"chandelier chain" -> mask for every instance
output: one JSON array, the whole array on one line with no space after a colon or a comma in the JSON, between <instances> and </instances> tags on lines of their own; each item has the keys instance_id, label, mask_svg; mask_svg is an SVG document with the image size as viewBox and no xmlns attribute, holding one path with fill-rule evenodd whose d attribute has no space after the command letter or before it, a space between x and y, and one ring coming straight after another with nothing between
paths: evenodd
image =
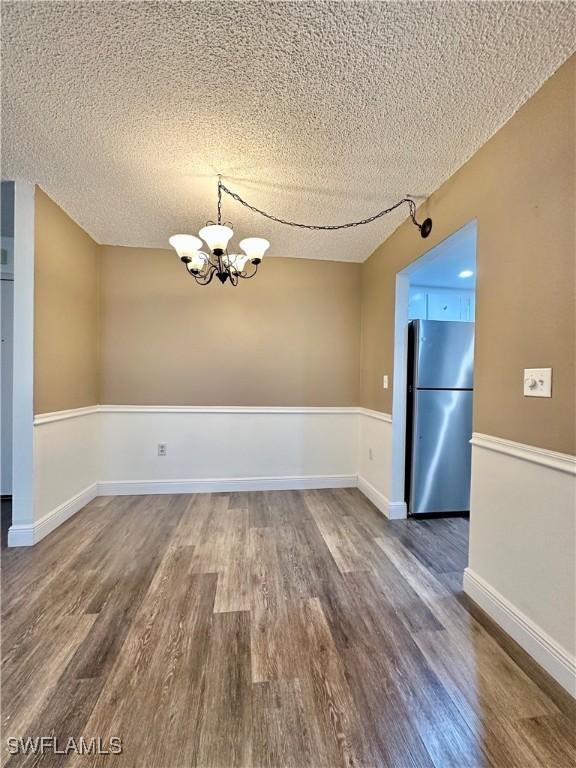
<instances>
[{"instance_id":1,"label":"chandelier chain","mask_svg":"<svg viewBox=\"0 0 576 768\"><path fill-rule=\"evenodd\" d=\"M186 235L175 235L169 238L189 273L200 286L208 285L216 275L223 285L228 280L232 286L237 286L240 279L250 279L255 276L269 243L266 239L257 237L246 238L239 244L245 253L229 255L227 248L228 241L233 234L232 225L227 223L222 228L222 192L226 194L249 210L277 223L308 230L326 231L341 230L368 224L392 212L404 204L408 205L410 218L425 239L432 231L432 221L429 217L420 224L416 219L416 202L408 197L403 198L391 206L369 217L357 221L330 225L308 224L292 221L275 216L249 203L222 183L222 177L218 173L217 202L217 226L210 220L199 233L209 247L210 253L200 252L201 242L197 237ZM245 268L249 262L251 268Z\"/></svg>"},{"instance_id":2,"label":"chandelier chain","mask_svg":"<svg viewBox=\"0 0 576 768\"><path fill-rule=\"evenodd\" d=\"M247 202L239 194L234 192L224 185L219 177L218 186L218 221L220 224L221 208L221 193L224 192L239 203L253 212L258 214L268 219L284 225L310 230L317 230L326 231L346 229L368 224L390 213L404 204L409 205L409 214L412 221L415 226L422 231L422 225L418 223L415 216L416 212L416 203L410 198L406 197L389 207L367 218L342 224L329 225L307 224L286 220L268 213Z\"/></svg>"},{"instance_id":3,"label":"chandelier chain","mask_svg":"<svg viewBox=\"0 0 576 768\"><path fill-rule=\"evenodd\" d=\"M217 224L220 225L222 216L222 191L223 187L220 175L218 177L218 191L217 214Z\"/></svg>"}]
</instances>

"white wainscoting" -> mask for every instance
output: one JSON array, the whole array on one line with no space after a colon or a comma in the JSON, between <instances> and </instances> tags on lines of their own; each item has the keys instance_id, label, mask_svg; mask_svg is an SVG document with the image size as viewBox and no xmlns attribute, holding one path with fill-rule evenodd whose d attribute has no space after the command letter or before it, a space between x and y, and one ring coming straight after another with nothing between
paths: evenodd
<instances>
[{"instance_id":1,"label":"white wainscoting","mask_svg":"<svg viewBox=\"0 0 576 768\"><path fill-rule=\"evenodd\" d=\"M9 546L32 546L98 495L186 493L250 490L269 490L353 487L357 485L358 408L226 407L124 406L94 406L39 415L34 419L34 496L31 519L10 526ZM167 456L158 456L158 443L167 443Z\"/></svg>"},{"instance_id":2,"label":"white wainscoting","mask_svg":"<svg viewBox=\"0 0 576 768\"><path fill-rule=\"evenodd\" d=\"M217 492L221 491L302 489L358 486L388 518L406 517L405 503L389 500L392 428L390 415L355 407L221 407L101 405L38 415L34 420L34 494L32 519L10 526L9 545L15 546L33 545L98 495ZM158 443L167 443L167 456L158 456Z\"/></svg>"},{"instance_id":3,"label":"white wainscoting","mask_svg":"<svg viewBox=\"0 0 576 768\"><path fill-rule=\"evenodd\" d=\"M100 493L109 494L133 493L185 493L210 491L340 487L356 485L357 408L151 408L102 406L102 454ZM167 456L158 456L158 443L167 443Z\"/></svg>"},{"instance_id":4,"label":"white wainscoting","mask_svg":"<svg viewBox=\"0 0 576 768\"><path fill-rule=\"evenodd\" d=\"M401 519L406 517L406 504L402 501L391 500L392 473L392 417L388 414L367 409L362 408L358 410L358 452L357 461L358 487L375 505L386 516L391 519Z\"/></svg>"},{"instance_id":5,"label":"white wainscoting","mask_svg":"<svg viewBox=\"0 0 576 768\"><path fill-rule=\"evenodd\" d=\"M562 685L575 696L576 692L575 630L576 624L576 457L475 433L472 440L472 480L469 567L465 573L464 590L484 610Z\"/></svg>"},{"instance_id":6,"label":"white wainscoting","mask_svg":"<svg viewBox=\"0 0 576 768\"><path fill-rule=\"evenodd\" d=\"M94 498L97 494L97 485L100 475L100 415L96 406L40 416L35 419L33 433L33 519L26 523L14 524L9 529L8 540L9 546L25 546L35 544Z\"/></svg>"}]
</instances>

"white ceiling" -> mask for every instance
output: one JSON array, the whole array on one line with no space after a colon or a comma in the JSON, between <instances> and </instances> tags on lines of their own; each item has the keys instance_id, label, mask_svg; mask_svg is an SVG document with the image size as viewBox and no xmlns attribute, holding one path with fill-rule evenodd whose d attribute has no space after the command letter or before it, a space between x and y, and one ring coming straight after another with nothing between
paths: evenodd
<instances>
[{"instance_id":1,"label":"white ceiling","mask_svg":"<svg viewBox=\"0 0 576 768\"><path fill-rule=\"evenodd\" d=\"M337 223L365 217L409 194L425 198L471 156L567 58L576 46L575 4L568 2L122 2L6 2L2 3L3 178L25 177L38 183L101 243L163 247L172 232L193 232L215 216L216 173L223 173L226 183L256 205L284 218L314 223ZM396 214L365 227L334 233L311 233L270 223L225 199L223 216L234 223L238 236L261 235L271 239L270 255L363 261L407 214Z\"/></svg>"},{"instance_id":2,"label":"white ceiling","mask_svg":"<svg viewBox=\"0 0 576 768\"><path fill-rule=\"evenodd\" d=\"M416 261L411 264L405 271L410 275L410 285L465 289L474 289L476 281L476 253L477 231L476 223L474 222L465 226L437 245ZM469 271L473 274L464 278L460 278L460 272Z\"/></svg>"}]
</instances>

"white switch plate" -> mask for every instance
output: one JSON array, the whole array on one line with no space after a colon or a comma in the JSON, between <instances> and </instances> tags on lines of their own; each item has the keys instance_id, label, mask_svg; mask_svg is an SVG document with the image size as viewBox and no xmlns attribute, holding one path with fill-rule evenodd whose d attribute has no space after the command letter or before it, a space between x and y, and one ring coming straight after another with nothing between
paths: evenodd
<instances>
[{"instance_id":1,"label":"white switch plate","mask_svg":"<svg viewBox=\"0 0 576 768\"><path fill-rule=\"evenodd\" d=\"M383 378L383 387L384 389L388 389L388 375L384 375Z\"/></svg>"},{"instance_id":2,"label":"white switch plate","mask_svg":"<svg viewBox=\"0 0 576 768\"><path fill-rule=\"evenodd\" d=\"M552 368L540 368L538 369L524 369L524 396L535 397L543 397L550 398L552 395L551 389L552 381Z\"/></svg>"},{"instance_id":3,"label":"white switch plate","mask_svg":"<svg viewBox=\"0 0 576 768\"><path fill-rule=\"evenodd\" d=\"M166 456L167 454L167 444L165 443L159 443L158 446L158 456Z\"/></svg>"}]
</instances>

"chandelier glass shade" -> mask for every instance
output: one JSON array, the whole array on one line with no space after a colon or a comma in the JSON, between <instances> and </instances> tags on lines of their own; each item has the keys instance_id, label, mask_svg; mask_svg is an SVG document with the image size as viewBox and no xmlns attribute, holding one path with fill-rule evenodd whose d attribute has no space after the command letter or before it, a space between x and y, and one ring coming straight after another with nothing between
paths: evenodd
<instances>
[{"instance_id":1,"label":"chandelier glass shade","mask_svg":"<svg viewBox=\"0 0 576 768\"><path fill-rule=\"evenodd\" d=\"M213 279L214 275L224 284L228 279L233 285L237 285L239 278L247 279L255 274L269 245L268 241L262 238L246 238L239 244L244 253L232 254L227 251L228 244L234 234L233 230L230 226L219 224L208 224L199 231L200 237L183 234L174 235L169 238L169 242L185 265L189 273L199 284L206 285ZM207 250L202 249L205 242Z\"/></svg>"},{"instance_id":2,"label":"chandelier glass shade","mask_svg":"<svg viewBox=\"0 0 576 768\"><path fill-rule=\"evenodd\" d=\"M224 251L226 250L228 243L234 234L232 228L224 225L216 224L207 225L200 230L198 234L204 241L209 248L213 251L217 249Z\"/></svg>"},{"instance_id":3,"label":"chandelier glass shade","mask_svg":"<svg viewBox=\"0 0 576 768\"><path fill-rule=\"evenodd\" d=\"M270 244L266 239L259 237L246 237L238 244L243 253L228 253L228 245L234 234L231 225L222 222L222 191L249 210L277 223L302 229L331 231L345 229L368 224L390 213L403 204L408 204L410 218L415 227L420 231L421 237L427 238L432 230L432 220L428 217L420 224L416 219L416 203L410 197L406 197L389 207L365 219L343 224L307 224L286 220L265 212L244 200L236 193L224 186L219 175L218 180L217 222L209 222L198 232L199 236L184 234L177 234L169 237L169 243L175 250L191 276L201 285L208 285L215 275L223 284L228 281L236 287L240 279L250 279L255 275ZM208 250L203 250L203 240Z\"/></svg>"}]
</instances>

